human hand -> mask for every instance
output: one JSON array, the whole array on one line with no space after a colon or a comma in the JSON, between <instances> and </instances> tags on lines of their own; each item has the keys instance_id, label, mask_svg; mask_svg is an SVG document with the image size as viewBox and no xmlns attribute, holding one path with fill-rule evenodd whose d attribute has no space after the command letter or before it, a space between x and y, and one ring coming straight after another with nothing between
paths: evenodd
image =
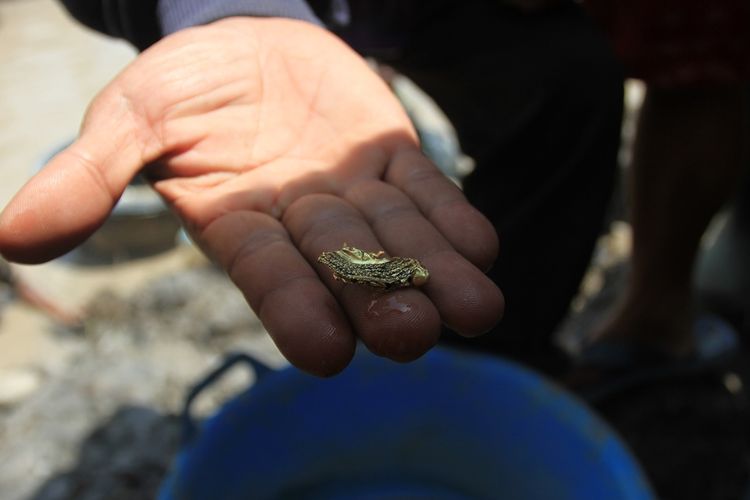
<instances>
[{"instance_id":1,"label":"human hand","mask_svg":"<svg viewBox=\"0 0 750 500\"><path fill-rule=\"evenodd\" d=\"M467 203L461 192L421 154L416 136L405 113L385 85L358 56L337 38L314 25L286 19L233 18L172 34L143 53L98 95L88 110L78 140L57 156L18 193L0 216L0 250L8 259L32 264L59 256L87 238L106 218L128 183L142 168L201 248L227 271L282 352L297 367L323 376L341 371L353 356L356 335L374 352L401 361L413 360L438 342L441 321L464 335L479 335L493 326L502 315L503 297L493 283L479 270L489 268L497 252L497 237L490 223ZM425 287L381 292L332 280L331 271L315 261L322 251L339 249L344 242L369 251L384 249L391 255L417 257L432 274Z\"/></svg>"}]
</instances>

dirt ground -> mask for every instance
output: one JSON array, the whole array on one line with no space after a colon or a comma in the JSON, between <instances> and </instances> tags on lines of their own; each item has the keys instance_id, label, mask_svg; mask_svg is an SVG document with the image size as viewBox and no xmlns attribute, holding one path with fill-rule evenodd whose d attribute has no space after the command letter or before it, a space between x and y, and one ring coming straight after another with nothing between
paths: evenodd
<instances>
[{"instance_id":1,"label":"dirt ground","mask_svg":"<svg viewBox=\"0 0 750 500\"><path fill-rule=\"evenodd\" d=\"M640 461L655 490L665 499L739 499L744 497L747 486L750 461L750 411L746 392L734 392L728 389L732 375L687 377L641 387L613 398L597 406L603 416L619 431ZM743 384L749 381L744 373ZM745 357L743 365L750 360Z\"/></svg>"}]
</instances>

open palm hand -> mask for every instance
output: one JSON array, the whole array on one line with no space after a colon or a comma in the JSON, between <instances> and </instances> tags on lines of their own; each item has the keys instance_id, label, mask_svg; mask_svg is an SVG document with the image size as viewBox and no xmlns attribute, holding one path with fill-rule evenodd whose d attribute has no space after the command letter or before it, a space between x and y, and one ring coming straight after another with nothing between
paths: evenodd
<instances>
[{"instance_id":1,"label":"open palm hand","mask_svg":"<svg viewBox=\"0 0 750 500\"><path fill-rule=\"evenodd\" d=\"M359 56L328 32L303 22L279 19L234 18L173 34L146 51L99 94L88 111L78 140L55 158L17 194L0 217L0 251L12 261L39 262L56 257L83 241L104 221L132 177L143 170L204 251L229 273L284 355L299 368L321 375L336 373L352 359L356 337L377 353L403 362L418 357L437 342L442 322L464 335L479 335L494 325L502 314L503 296L480 270L490 266L497 252L497 238L490 223L467 203L462 193L422 155L410 122L388 89ZM329 270L315 261L321 252L340 248L344 242L366 250L419 258L432 275L425 287L383 292L334 280Z\"/></svg>"}]
</instances>

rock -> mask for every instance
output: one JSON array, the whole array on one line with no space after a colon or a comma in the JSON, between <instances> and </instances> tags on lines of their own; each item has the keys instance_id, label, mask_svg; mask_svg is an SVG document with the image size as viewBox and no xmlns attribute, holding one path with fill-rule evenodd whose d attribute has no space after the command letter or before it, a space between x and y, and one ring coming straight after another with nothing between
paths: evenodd
<instances>
[{"instance_id":1,"label":"rock","mask_svg":"<svg viewBox=\"0 0 750 500\"><path fill-rule=\"evenodd\" d=\"M0 370L0 406L11 406L19 403L26 399L38 389L41 383L41 378L39 374L29 369L17 368L19 369L12 369Z\"/></svg>"}]
</instances>

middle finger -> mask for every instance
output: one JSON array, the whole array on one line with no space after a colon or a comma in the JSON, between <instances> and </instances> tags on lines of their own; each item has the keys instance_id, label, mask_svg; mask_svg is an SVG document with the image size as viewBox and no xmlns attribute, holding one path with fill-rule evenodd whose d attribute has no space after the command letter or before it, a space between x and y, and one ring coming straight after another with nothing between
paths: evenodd
<instances>
[{"instance_id":1,"label":"middle finger","mask_svg":"<svg viewBox=\"0 0 750 500\"><path fill-rule=\"evenodd\" d=\"M371 252L383 249L383 245L377 239L361 213L341 198L324 194L316 194L302 197L290 205L285 212L282 221L297 246L317 270L322 279L343 306L355 331L369 349L377 354L401 361L416 359L438 342L440 328L440 316L430 299L417 289L406 288L390 291L379 290L362 285L344 283L334 279L331 270L316 260L323 251L332 251L340 249L344 243Z\"/></svg>"}]
</instances>

